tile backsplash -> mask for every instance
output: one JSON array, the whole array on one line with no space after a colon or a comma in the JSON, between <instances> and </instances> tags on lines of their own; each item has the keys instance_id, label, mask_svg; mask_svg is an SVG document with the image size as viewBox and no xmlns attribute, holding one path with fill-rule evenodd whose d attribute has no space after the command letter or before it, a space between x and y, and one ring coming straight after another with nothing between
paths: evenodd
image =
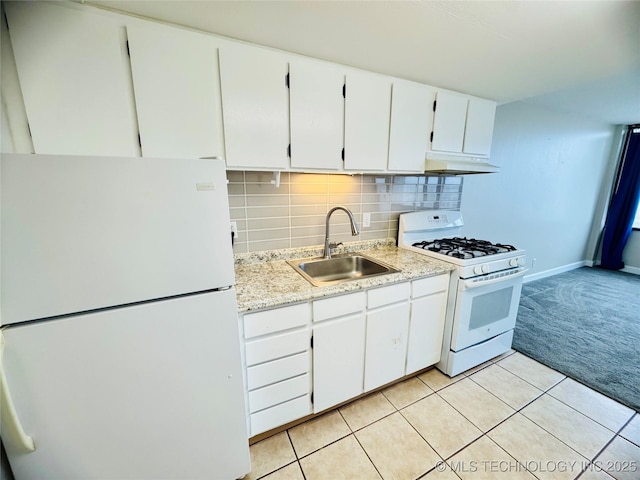
<instances>
[{"instance_id":1,"label":"tile backsplash","mask_svg":"<svg viewBox=\"0 0 640 480\"><path fill-rule=\"evenodd\" d=\"M399 213L416 210L435 209L459 210L462 192L463 176L453 177L415 175L361 175L295 173L281 172L279 187L275 185L274 175L270 172L253 172L227 171L231 221L237 222L238 234L234 246L234 253L241 253L275 249L304 247L324 244L326 212L334 206L344 206L352 211L360 227L360 235L352 237L347 215L341 211L336 211L331 218L330 232L332 241L340 242L392 238L396 238ZM362 220L364 213L369 213L371 218L370 227L363 227Z\"/></svg>"}]
</instances>

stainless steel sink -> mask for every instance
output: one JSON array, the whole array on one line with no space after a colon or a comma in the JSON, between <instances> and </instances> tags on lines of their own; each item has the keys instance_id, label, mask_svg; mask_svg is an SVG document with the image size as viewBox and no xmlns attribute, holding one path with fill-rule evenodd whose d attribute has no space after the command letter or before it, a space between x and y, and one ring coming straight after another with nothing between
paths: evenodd
<instances>
[{"instance_id":1,"label":"stainless steel sink","mask_svg":"<svg viewBox=\"0 0 640 480\"><path fill-rule=\"evenodd\" d=\"M386 274L395 273L401 271L390 266L361 254L338 254L329 259L319 258L314 258L299 260L288 261L289 264L300 274L311 283L316 286L325 286L355 280L363 279Z\"/></svg>"}]
</instances>

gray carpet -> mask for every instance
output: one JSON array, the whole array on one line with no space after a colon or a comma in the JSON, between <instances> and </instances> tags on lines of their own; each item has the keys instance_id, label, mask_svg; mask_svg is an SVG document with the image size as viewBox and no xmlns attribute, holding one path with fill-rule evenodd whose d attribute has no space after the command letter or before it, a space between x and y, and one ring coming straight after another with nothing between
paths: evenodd
<instances>
[{"instance_id":1,"label":"gray carpet","mask_svg":"<svg viewBox=\"0 0 640 480\"><path fill-rule=\"evenodd\" d=\"M524 284L518 313L513 342L514 349L640 412L640 276L626 273L595 268L584 267L578 269Z\"/></svg>"}]
</instances>

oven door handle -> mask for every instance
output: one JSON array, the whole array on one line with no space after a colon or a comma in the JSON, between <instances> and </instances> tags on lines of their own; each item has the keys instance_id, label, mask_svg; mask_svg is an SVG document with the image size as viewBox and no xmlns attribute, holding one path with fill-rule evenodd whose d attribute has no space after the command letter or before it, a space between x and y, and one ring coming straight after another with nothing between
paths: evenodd
<instances>
[{"instance_id":1,"label":"oven door handle","mask_svg":"<svg viewBox=\"0 0 640 480\"><path fill-rule=\"evenodd\" d=\"M472 289L495 284L524 276L530 269L522 269L517 273L505 276L495 278L490 280L478 281L474 282L473 280L465 280L461 282L459 290L462 291L468 289Z\"/></svg>"}]
</instances>

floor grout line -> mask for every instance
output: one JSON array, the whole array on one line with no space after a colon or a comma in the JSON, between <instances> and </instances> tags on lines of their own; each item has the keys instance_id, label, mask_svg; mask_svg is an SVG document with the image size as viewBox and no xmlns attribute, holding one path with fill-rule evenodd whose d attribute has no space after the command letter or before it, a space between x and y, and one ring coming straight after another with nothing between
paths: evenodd
<instances>
[{"instance_id":1,"label":"floor grout line","mask_svg":"<svg viewBox=\"0 0 640 480\"><path fill-rule=\"evenodd\" d=\"M290 434L290 429L286 429L287 438L295 456L295 460L259 477L263 478L296 463L304 480L308 480L300 461L338 442L352 436L380 476L384 478L380 470L371 457L369 453L356 434L369 427L397 413L402 417L438 457L456 477L461 478L448 462L454 457L485 437L518 464L523 465L516 457L488 435L497 428L514 417L518 413L581 457L585 459L584 465L581 471L573 478L577 479L584 475L597 460L610 446L618 437L634 446L639 447L636 443L622 436L622 431L636 418L637 412L633 413L617 431L613 431L590 416L550 394L550 391L570 378L566 376L544 390L499 364L503 360L518 352L514 351L510 354L495 361L486 362L484 366L469 374L461 374L459 378L441 387L436 389L419 377L427 372L405 379L408 381L417 378L431 391L426 395L400 407L393 403L384 391L373 392L369 395L380 394L385 401L393 407L393 411L384 414L380 417L358 428L353 428L349 423L342 410L350 403L334 410L347 427L350 432L300 457ZM591 458L587 458L573 447L523 413L524 409L545 396L548 395L587 419L611 432L611 438ZM453 409L453 410L481 432L480 436L467 443L445 458L432 446L428 439L423 436L404 414L404 410L424 400L434 394ZM487 429L481 428L468 418L439 393L458 383L467 378L473 383L509 407L513 412L496 424ZM473 379L475 374L484 370L492 365L496 365L540 391L538 395L532 398L518 408L513 407L499 396ZM438 468L437 464L422 474L418 478L424 478ZM523 464L524 469L535 478L539 478L534 472L529 470ZM366 396L354 402L363 400L370 397ZM591 390L600 393L587 386Z\"/></svg>"}]
</instances>

